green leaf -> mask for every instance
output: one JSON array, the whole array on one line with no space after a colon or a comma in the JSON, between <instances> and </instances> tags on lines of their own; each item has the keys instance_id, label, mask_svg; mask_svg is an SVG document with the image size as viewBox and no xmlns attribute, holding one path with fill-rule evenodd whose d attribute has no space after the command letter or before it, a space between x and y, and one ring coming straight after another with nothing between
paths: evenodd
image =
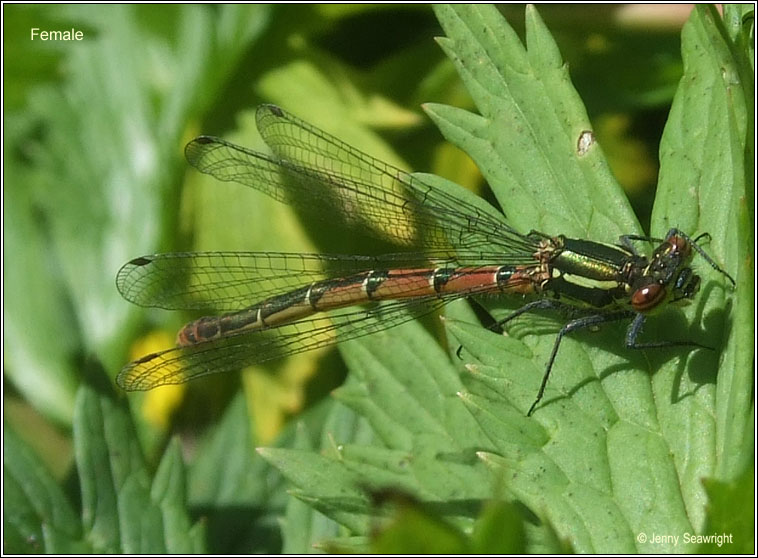
<instances>
[{"instance_id":1,"label":"green leaf","mask_svg":"<svg viewBox=\"0 0 758 558\"><path fill-rule=\"evenodd\" d=\"M123 404L117 404L110 395L98 393L89 386L83 386L78 392L74 420L74 441L81 493L81 517L77 516L67 498L32 453L6 424L4 436L4 461L6 549L16 552L79 553L125 552L130 553L200 553L204 551L204 534L200 525L193 526L186 511L184 469L179 446L173 442L164 455L155 477L151 479L142 458L133 425Z\"/></svg>"},{"instance_id":2,"label":"green leaf","mask_svg":"<svg viewBox=\"0 0 758 558\"><path fill-rule=\"evenodd\" d=\"M338 536L339 526L332 520L320 513L298 498L290 497L288 501L284 516L281 521L282 539L284 544L281 550L282 554L303 554L313 552L314 545L328 539L333 539ZM313 451L313 445L304 422L298 421L293 448L299 450Z\"/></svg>"},{"instance_id":3,"label":"green leaf","mask_svg":"<svg viewBox=\"0 0 758 558\"><path fill-rule=\"evenodd\" d=\"M429 447L449 446L451 452L461 449L463 440L468 448L486 442L482 439L477 439L471 429L474 424L469 414L462 409L456 393L463 387L456 371L443 351L423 328L405 328L405 336L399 346L396 337L374 334L369 345L343 345L343 354L354 373L346 385L335 392L335 396L366 417L374 430L381 437L384 432L391 432L391 436L383 439L385 445L399 450L418 449L424 451ZM369 393L366 386L373 386ZM413 439L412 446L406 442Z\"/></svg>"},{"instance_id":4,"label":"green leaf","mask_svg":"<svg viewBox=\"0 0 758 558\"><path fill-rule=\"evenodd\" d=\"M51 12L58 24L75 21L86 37L58 53L57 82L43 80L25 90L25 107L10 115L13 126L3 161L9 165L4 189L9 202L5 216L9 227L4 246L10 272L6 276L8 291L17 293L3 309L7 329L5 371L15 386L45 414L67 424L71 419L80 355L96 351L113 375L122 364L138 310L125 304L114 287L113 279L120 265L139 254L149 253L166 244L165 234L177 223L179 178L185 167L179 151L188 121L218 92L237 60L265 24L269 7L221 7L216 19L202 6L55 6ZM16 6L8 25L19 25L39 12ZM37 26L50 21L50 16L34 18ZM25 55L26 64L36 57ZM23 63L13 67L22 73Z\"/></svg>"},{"instance_id":5,"label":"green leaf","mask_svg":"<svg viewBox=\"0 0 758 558\"><path fill-rule=\"evenodd\" d=\"M87 552L86 546L80 548L81 534L81 522L61 489L33 452L23 442L9 425L4 422L3 443L3 459L4 551L12 553L50 553L63 552L74 547L76 552Z\"/></svg>"},{"instance_id":6,"label":"green leaf","mask_svg":"<svg viewBox=\"0 0 758 558\"><path fill-rule=\"evenodd\" d=\"M205 547L205 530L202 524L193 525L187 513L186 501L187 497L184 464L181 453L181 448L177 440L172 440L163 457L151 485L151 500L159 504L162 517L163 531L162 535L167 544L167 552L174 554L195 553L201 553Z\"/></svg>"},{"instance_id":7,"label":"green leaf","mask_svg":"<svg viewBox=\"0 0 758 558\"><path fill-rule=\"evenodd\" d=\"M755 550L754 544L755 536L754 524L755 514L754 502L755 486L755 469L751 466L734 480L726 483L712 480L704 481L709 500L707 521L698 541L699 545L698 551L703 554L752 554Z\"/></svg>"},{"instance_id":8,"label":"green leaf","mask_svg":"<svg viewBox=\"0 0 758 558\"><path fill-rule=\"evenodd\" d=\"M360 488L362 477L359 473L352 471L344 464L336 460L323 457L308 451L279 448L259 448L258 453L281 472L296 487L308 487L308 492L297 490L291 493L319 511L356 532L364 532L368 527L370 506L368 498Z\"/></svg>"},{"instance_id":9,"label":"green leaf","mask_svg":"<svg viewBox=\"0 0 758 558\"><path fill-rule=\"evenodd\" d=\"M353 550L364 550L381 514L373 497L380 489L399 487L423 502L423 509L410 512L392 544L401 551L420 546L407 527L477 552L621 552L682 550L682 546L639 544L639 533L739 531L723 523L725 507L746 484L729 485L753 455L753 222L753 44L747 7L724 6L724 21L711 8L697 8L683 35L686 72L661 149L661 189L652 230L663 235L671 225L714 235L703 248L738 281L735 295L700 261L697 270L704 278L699 300L687 313L652 318L644 336L657 339L674 333L725 349L720 353L629 354L622 347L622 326L565 340L541 407L526 419L554 338L557 323L530 319L509 329L508 339L482 329L471 310L449 308L446 332L450 355L418 323L347 345L344 353L355 371L323 416L277 444L296 448L260 450L297 488L287 505L281 476L254 454L244 400L236 398L223 420L185 454L194 461L187 484L193 513L208 519L193 526L184 502L185 478L177 443L171 441L154 476L146 466L125 408L108 396L84 387L76 399L75 436L84 520L16 439L5 438L6 550L59 552L203 552L205 538L213 550L277 551L279 531L272 517L286 510L284 549L303 553L328 537ZM27 21L81 23L88 40L44 53L38 44L11 67L11 110L24 101L26 112L6 117L5 232L6 279L4 365L12 385L46 415L68 425L72 419L83 356L96 352L114 375L143 313L120 300L112 284L115 271L124 261L143 253L180 247L310 250L291 213L272 211L255 192L202 183L198 196L178 194L186 167L179 153L190 128L222 135L234 127L244 144L252 144L251 96L261 94L372 154L401 165L396 156L355 120L392 130L417 124L418 117L399 105L429 92L457 106L472 106L450 81L451 66L424 55L433 44L406 50L388 62L359 70L322 45L336 27L353 28L351 18L299 6L56 6L54 16L10 6ZM641 231L611 174L555 44L533 7L527 9L527 49L494 8L444 5L436 10L448 36L441 41L477 102L478 114L436 104L427 109L447 137L474 156L511 223L524 233L531 228L605 241ZM504 492L527 522L519 522L510 506L481 514L482 505ZM355 240L317 231L316 243L333 251ZM410 134L408 156L421 161L430 143ZM389 74L402 88L377 91ZM445 180L426 177L433 186L455 191ZM701 488L702 475L727 485ZM734 524L749 524L741 505ZM22 75L41 61L41 75ZM476 199L482 211L499 211Z\"/></svg>"},{"instance_id":10,"label":"green leaf","mask_svg":"<svg viewBox=\"0 0 758 558\"><path fill-rule=\"evenodd\" d=\"M704 527L704 494L698 479L717 473L720 455L734 451L743 456L752 383L746 382L731 440L719 434L714 412L716 357L701 350L682 357L677 351L628 352L622 348L623 327L607 327L605 334L581 333L564 340L544 398L533 418L526 418L554 342L556 325L534 318L510 328L508 339L462 321L446 320L452 349L462 345L463 363L445 356L419 324L408 324L341 346L352 375L335 396L365 418L377 435L370 445L348 444L337 438L325 455L267 449L265 454L298 488L296 495L356 534L364 534L373 508L356 486L394 487L440 509L451 530L472 530L472 505L492 498L498 481L536 516L537 528L526 530L528 549L563 548L565 541L578 552L669 552L696 548L655 534L697 533ZM639 226L612 177L553 41L533 8L527 8L527 49L493 8L455 5L436 8L447 36L439 42L456 66L477 105L480 115L435 104L426 109L448 139L469 153L485 175L510 222L525 232L532 228L613 243L620 234L640 234ZM697 212L721 214L725 205L718 198L725 179L745 196L744 169L733 176L729 161L753 160L749 145L740 140L751 128L739 119L748 103L739 79L732 84L735 135L714 136L729 152L720 183L699 180L697 199L713 200ZM686 315L692 320L724 331L725 277L706 271L698 308ZM678 197L665 192L653 218L656 235L666 234L666 220L693 235L727 221L678 219L677 206L688 202L679 182ZM687 60L677 102L692 96L705 104L694 114L724 114L727 96L693 82ZM702 124L681 118L680 148L669 130L661 148L663 158L669 151L681 155L695 139L702 143ZM666 339L671 332L689 333L685 316L671 312L651 319L651 339ZM732 273L733 263L750 259L729 252L751 246L752 239L718 244L715 240L707 249ZM724 56L735 49L693 44L685 28L683 53L698 51ZM733 214L740 214L729 186L724 197ZM722 78L710 63L708 85ZM446 182L426 177L434 186L454 191ZM704 10L697 11L688 25L696 28ZM738 283L752 276L747 268L737 273ZM724 34L705 32L712 42ZM701 176L719 176L701 167ZM392 548L402 549L402 534ZM693 169L708 163L694 159ZM738 371L747 378L749 365ZM703 315L704 306L717 313ZM480 469L487 465L491 478Z\"/></svg>"},{"instance_id":11,"label":"green leaf","mask_svg":"<svg viewBox=\"0 0 758 558\"><path fill-rule=\"evenodd\" d=\"M66 288L58 271L55 259L50 253L49 240L35 217L37 204L33 193L45 182L40 172L22 164L17 153L8 152L4 157L5 171L4 252L9 264L4 273L5 288L11 293L21 293L25 296L6 296L3 307L4 334L3 339L5 376L40 412L65 425L71 422L78 375L72 359L80 342L79 336L71 325L75 320L74 312L68 301ZM27 118L10 118L5 139L8 145L17 145L28 132L33 123Z\"/></svg>"},{"instance_id":12,"label":"green leaf","mask_svg":"<svg viewBox=\"0 0 758 558\"><path fill-rule=\"evenodd\" d=\"M584 108L569 79L567 68L560 59L556 46L533 7L527 9L527 49L523 46L514 32L494 7L470 6L438 6L435 11L448 36L438 41L456 66L475 102L481 116L451 107L430 104L425 107L446 138L469 154L483 173L511 223L524 233L534 228L550 234L562 234L605 241L615 239L620 234L638 233L639 228L621 189L611 175L598 144L593 142L582 156L577 153L579 141L583 133L592 129ZM593 206L593 201L602 197L604 204Z\"/></svg>"},{"instance_id":13,"label":"green leaf","mask_svg":"<svg viewBox=\"0 0 758 558\"><path fill-rule=\"evenodd\" d=\"M468 549L466 537L463 532L417 505L407 505L402 505L391 521L390 525L373 540L372 551L377 554L450 554L454 555L467 553Z\"/></svg>"},{"instance_id":14,"label":"green leaf","mask_svg":"<svg viewBox=\"0 0 758 558\"><path fill-rule=\"evenodd\" d=\"M244 394L240 391L229 405L219 424L198 444L197 455L189 470L189 502L192 509L201 512L205 519L209 547L220 553L277 552L280 543L276 518L282 511L286 496L283 478L255 453L249 417Z\"/></svg>"},{"instance_id":15,"label":"green leaf","mask_svg":"<svg viewBox=\"0 0 758 558\"><path fill-rule=\"evenodd\" d=\"M382 526L372 538L368 551L378 554L526 554L524 520L516 505L494 500L486 504L474 523L470 535L464 532L445 520L428 504L418 502L398 492L387 494L383 506L388 509Z\"/></svg>"},{"instance_id":16,"label":"green leaf","mask_svg":"<svg viewBox=\"0 0 758 558\"><path fill-rule=\"evenodd\" d=\"M682 49L685 72L673 104L661 144L660 186L653 214L653 232L660 235L674 225L693 234L709 232L713 240L705 247L737 281L737 291L732 295L730 288L718 274L700 263L705 283L697 303L686 315L706 325L707 344L722 350L718 367L712 355L690 354L684 375L681 367L665 366L653 376L654 395L661 401L677 401L675 406L661 406L661 427L680 477L685 504L694 526L702 526L705 495L698 479L714 476L730 480L749 458L754 450L744 444L746 430L752 430L754 338L754 272L749 254L753 252L753 217L744 202L753 196L754 159L752 109L754 105L753 72L749 62L750 52L728 37L721 18L716 9L700 6L693 13L682 32Z\"/></svg>"},{"instance_id":17,"label":"green leaf","mask_svg":"<svg viewBox=\"0 0 758 558\"><path fill-rule=\"evenodd\" d=\"M178 446L173 443L164 456L156 476L152 481L143 461L134 427L124 406L115 402L112 397L99 394L85 385L78 393L74 425L75 452L81 486L83 527L85 538L96 552L157 553L174 553L185 554L203 552L202 530L192 526L186 511L184 483L184 468Z\"/></svg>"},{"instance_id":18,"label":"green leaf","mask_svg":"<svg viewBox=\"0 0 758 558\"><path fill-rule=\"evenodd\" d=\"M522 554L526 552L524 522L515 505L500 501L492 501L486 505L481 514L474 525L471 535L472 546L471 551L476 554Z\"/></svg>"}]
</instances>

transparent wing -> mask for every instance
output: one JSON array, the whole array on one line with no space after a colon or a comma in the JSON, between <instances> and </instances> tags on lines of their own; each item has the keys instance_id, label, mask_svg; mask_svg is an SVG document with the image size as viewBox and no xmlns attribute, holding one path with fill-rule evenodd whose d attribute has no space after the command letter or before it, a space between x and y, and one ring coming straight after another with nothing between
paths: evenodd
<instances>
[{"instance_id":1,"label":"transparent wing","mask_svg":"<svg viewBox=\"0 0 758 558\"><path fill-rule=\"evenodd\" d=\"M127 263L117 275L117 287L126 299L141 305L174 309L241 310L262 300L289 293L317 281L339 278L357 282L351 275L369 270L428 269L430 265L533 265L540 239L538 235L522 236L508 226L501 215L481 201L467 201L445 188L433 188L424 180L371 157L271 105L263 105L256 115L261 134L274 153L271 157L216 138L200 137L186 145L187 160L196 168L219 179L249 186L327 221L359 226L403 245L420 247L424 252L369 257L304 254L216 252L161 254L137 258ZM140 390L240 368L380 331L430 312L454 298L492 291L498 287L488 280L460 292L423 296L343 308L259 330L245 330L192 345L151 354L123 368L117 380L126 390ZM398 281L397 295L405 288Z\"/></svg>"},{"instance_id":2,"label":"transparent wing","mask_svg":"<svg viewBox=\"0 0 758 558\"><path fill-rule=\"evenodd\" d=\"M431 297L420 299L373 304L368 308L354 308L318 315L308 319L263 330L250 331L204 342L188 347L179 347L148 355L124 367L117 377L117 384L127 391L146 390L163 385L182 383L206 375L239 370L244 367L333 344L337 342L356 338L392 327L433 311L454 297L450 296L445 298Z\"/></svg>"},{"instance_id":3,"label":"transparent wing","mask_svg":"<svg viewBox=\"0 0 758 558\"><path fill-rule=\"evenodd\" d=\"M431 260L429 254L400 254L375 257L256 252L189 252L150 255L133 259L119 270L116 280L118 290L125 299L141 306L174 309L225 311L240 310L269 297L286 293L320 280L343 277L369 270L415 268L453 264L452 260L437 259Z\"/></svg>"},{"instance_id":4,"label":"transparent wing","mask_svg":"<svg viewBox=\"0 0 758 558\"><path fill-rule=\"evenodd\" d=\"M240 310L269 297L287 293L321 280L346 277L369 270L412 269L459 265L457 259L450 258L447 253L411 253L391 254L373 257L263 252L187 252L150 255L133 259L121 268L116 277L117 288L125 299L141 306L174 309L218 311L226 312ZM476 253L477 265L534 264L532 256L520 258L497 256L490 260Z\"/></svg>"},{"instance_id":5,"label":"transparent wing","mask_svg":"<svg viewBox=\"0 0 758 558\"><path fill-rule=\"evenodd\" d=\"M203 136L191 141L185 149L186 158L192 166L221 180L238 182L298 208L320 219L350 227L358 226L378 236L389 238L400 244L435 250L481 249L488 244L496 244L505 248L505 252L534 253L535 241L516 232L505 223L502 216L483 203L470 202L441 188L434 188L419 177L367 155L326 133L302 121L273 105L261 105L257 112L257 126L263 138L275 153L273 157L244 148L218 138Z\"/></svg>"}]
</instances>

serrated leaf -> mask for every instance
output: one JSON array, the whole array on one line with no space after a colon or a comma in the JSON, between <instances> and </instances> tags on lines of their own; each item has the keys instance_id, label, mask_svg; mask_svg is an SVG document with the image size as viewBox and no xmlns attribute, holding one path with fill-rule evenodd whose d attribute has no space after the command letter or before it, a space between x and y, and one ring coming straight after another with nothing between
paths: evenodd
<instances>
[{"instance_id":1,"label":"serrated leaf","mask_svg":"<svg viewBox=\"0 0 758 558\"><path fill-rule=\"evenodd\" d=\"M661 178L653 216L653 232L657 234L675 225L692 234L708 232L713 239L706 247L720 265L737 279L737 291L729 302L730 288L722 286L722 278L701 263L705 283L697 304L688 314L706 325L709 345L718 348L724 347L718 369L713 358L690 359L688 375L672 367L663 368L653 377L653 389L657 398L671 397L672 383L680 394L694 394L679 399L678 404L663 416L661 426L680 475L684 500L694 526L702 526L705 495L698 479L714 475L730 478L745 460L744 431L752 424L754 323L753 306L754 276L747 254L753 251L752 221L744 204L746 195L753 196L753 147L746 134L752 127L747 113L754 104L754 91L746 84L754 82L753 70L746 71L748 54L726 36L721 18L715 9L700 6L693 12L682 33L682 48L685 72L673 104L661 144Z\"/></svg>"},{"instance_id":2,"label":"serrated leaf","mask_svg":"<svg viewBox=\"0 0 758 558\"><path fill-rule=\"evenodd\" d=\"M688 448L688 458L676 458L672 460L666 449L655 436L650 437L647 429L661 430L655 417L655 407L652 395L656 395L656 400L663 402L671 400L671 384L675 385L677 389L681 389L676 380L681 377L681 371L676 372L676 376L660 372L660 365L650 367L651 371L658 370L654 377L654 386L656 390L651 394L649 384L640 376L627 376L616 372L603 378L603 388L614 403L615 411L623 420L631 420L630 424L612 437L610 435L607 443L611 443L617 455L613 455L611 461L606 462L607 469L605 474L622 479L626 479L617 487L630 490L628 497L622 496L623 490L620 491L619 501L623 506L635 491L634 486L650 486L649 482L654 478L666 478L667 474L670 485L659 485L657 489L658 494L663 490L670 492L668 498L664 498L669 504L660 506L657 511L647 510L643 513L626 504L625 516L631 520L636 529L649 530L655 525L660 525L659 520L664 517L670 522L672 529L684 529L689 525L687 515L691 515L696 525L698 521L697 514L692 515L692 507L694 500L688 491L694 484L694 470L689 466L686 471L679 471L683 475L684 493L686 500L690 503L686 512L681 501L677 502L681 489L678 485L680 481L678 477L670 475L671 468L674 463L683 463L704 462L704 456L712 455L712 449L706 449L702 443L706 440L699 434L693 434L702 431L691 423L686 425L680 422L673 426L674 422L670 420L670 428L662 432L666 437L668 443L674 442L673 446L678 456L680 452L677 447ZM576 370L586 369L592 365L597 366L600 371L605 357L599 361L593 350L589 349L588 354L591 358L581 365L576 364L579 352L566 354L567 347L561 346L562 358L566 358L570 362L574 361ZM628 468L628 464L633 463L636 456L634 446L629 444L631 440L647 450L648 459L644 461L651 469L647 471L637 471ZM614 412L609 410L602 413L608 417L607 427L614 424L617 419ZM566 382L566 386L581 386L585 383L579 378L573 378ZM529 60L555 60L554 56L549 53L543 57L538 53ZM701 418L708 421L709 414L704 414L698 407L696 411ZM554 388L561 389L561 385L556 383L555 374L550 381ZM518 201L511 205L504 205L505 211L509 213L508 207L519 207ZM683 430L692 432L693 436L682 438ZM713 359L708 359L702 362L707 366L713 366ZM644 429L638 431L631 425L635 424L644 425ZM639 402L646 402L642 408L646 412L640 413ZM498 361L505 362L502 358L491 358L490 362ZM698 93L698 99L705 99L703 93ZM509 367L505 365L501 368L505 374ZM575 441L576 447L584 447L580 442ZM525 66L521 65L518 70L525 72ZM484 101L492 102L493 97L487 97ZM636 386L637 395L631 390L632 386ZM539 25L535 25L535 32L539 32ZM593 374L589 374L587 382L591 380ZM480 145L475 143L471 148L476 148ZM494 47L486 52L495 52ZM498 185L492 185L496 192ZM497 67L507 67L504 63ZM516 215L520 218L520 212L516 211ZM749 367L745 366L743 370L748 371ZM672 373L677 369L670 367ZM568 416L561 422L567 422ZM481 63L477 66L488 66ZM532 43L527 39L528 43L531 47ZM570 424L576 420L568 420ZM694 487L695 494L699 491ZM482 108L483 113L488 109ZM581 351L587 350L582 346ZM538 118L534 122L541 122ZM474 24L468 27L475 28ZM702 511L702 498L700 506ZM608 361L608 366L613 363ZM567 408L567 413L572 409ZM545 124L549 129L549 123ZM576 348L571 346L569 350ZM597 374L602 378L603 374ZM553 432L552 436L558 435ZM748 389L747 394L752 390ZM618 406L623 403L623 407ZM566 445L570 448L571 444Z\"/></svg>"},{"instance_id":3,"label":"serrated leaf","mask_svg":"<svg viewBox=\"0 0 758 558\"><path fill-rule=\"evenodd\" d=\"M107 395L99 394L86 385L79 390L74 423L75 452L81 486L83 526L85 538L96 551L139 553L184 553L203 552L201 533L191 525L184 503L184 470L177 446L172 446L165 456L155 480L151 481L142 457L135 431L126 409Z\"/></svg>"},{"instance_id":4,"label":"serrated leaf","mask_svg":"<svg viewBox=\"0 0 758 558\"><path fill-rule=\"evenodd\" d=\"M460 385L453 370L445 371L449 364L447 356L419 324L409 323L394 329L401 335L379 333L372 336L370 343L352 342L344 347L346 359L362 374L365 384L354 381L355 385L376 386L369 398L374 409L384 410L379 414L366 413L366 417L376 432L392 432L404 424L405 434L385 439L387 447L347 444L341 438L329 454L318 457L311 453L269 449L259 450L300 489L296 495L332 519L354 530L375 512L367 494L372 490L392 486L427 500L446 504L446 516L467 525L473 517L470 503L489 494L489 479L482 465L472 452L489 444L455 393ZM339 399L361 412L367 409L349 396L347 388L340 391Z\"/></svg>"},{"instance_id":5,"label":"serrated leaf","mask_svg":"<svg viewBox=\"0 0 758 558\"><path fill-rule=\"evenodd\" d=\"M7 286L15 295L3 309L8 328L5 368L9 379L46 414L64 423L70 423L80 355L96 351L112 374L121 365L137 311L121 300L112 281L120 265L138 254L157 251L176 216L176 188L182 168L179 148L187 123L228 78L229 71L265 23L269 7L223 7L215 18L202 6L111 6L54 6L44 18L39 9L19 6L12 12L21 22L32 16L38 24L45 21L74 22L85 37L72 48L53 47L60 56L55 84L42 82L26 90L24 112L10 115L16 126L7 150L9 166L5 189L8 198L5 255L11 266ZM30 67L32 56L25 56L15 67L18 73Z\"/></svg>"},{"instance_id":6,"label":"serrated leaf","mask_svg":"<svg viewBox=\"0 0 758 558\"><path fill-rule=\"evenodd\" d=\"M265 461L255 454L253 438L250 428L250 418L244 395L241 391L229 405L221 421L198 446L196 458L190 467L188 476L189 500L192 509L202 511L207 527L208 546L219 552L234 553L271 552L278 548L279 538L275 528L276 518L283 508L285 486L282 478Z\"/></svg>"},{"instance_id":7,"label":"serrated leaf","mask_svg":"<svg viewBox=\"0 0 758 558\"><path fill-rule=\"evenodd\" d=\"M365 385L376 386L370 393L372 402L388 415L389 420L399 423L413 436L415 451L425 451L424 439L433 447L447 446L450 452L486 443L477 437L477 432L469 414L463 411L457 396L462 387L456 368L450 362L447 355L428 332L418 325L409 325L405 327L393 328L402 335L374 334L370 343L343 344L343 355ZM401 445L394 445L391 440L384 440L390 448L407 449ZM376 422L371 423L378 433L384 429Z\"/></svg>"},{"instance_id":8,"label":"serrated leaf","mask_svg":"<svg viewBox=\"0 0 758 558\"><path fill-rule=\"evenodd\" d=\"M78 546L81 542L81 524L71 505L53 478L34 454L23 442L8 424L3 424L3 503L4 551L12 553L50 553L65 552L71 545ZM53 531L57 535L51 538Z\"/></svg>"},{"instance_id":9,"label":"serrated leaf","mask_svg":"<svg viewBox=\"0 0 758 558\"><path fill-rule=\"evenodd\" d=\"M578 95L571 85L565 65L561 64L553 41L533 8L527 9L527 50L494 7L438 6L435 10L448 36L439 42L459 71L474 99L481 116L476 117L459 109L437 105L427 105L426 109L447 139L468 153L474 160L488 181L511 223L523 233L533 229L605 241L616 239L619 234L638 233L639 228L618 185L610 174L599 145L593 142L583 155L578 154L578 142L583 133L592 129ZM603 206L594 207L592 200L602 196Z\"/></svg>"},{"instance_id":10,"label":"serrated leaf","mask_svg":"<svg viewBox=\"0 0 758 558\"><path fill-rule=\"evenodd\" d=\"M297 498L289 497L284 517L280 521L281 525L283 545L282 554L301 554L315 551L313 545L318 542L336 537L338 533L338 525ZM304 423L298 422L295 439L293 445L294 449L313 451L314 447Z\"/></svg>"},{"instance_id":11,"label":"serrated leaf","mask_svg":"<svg viewBox=\"0 0 758 558\"><path fill-rule=\"evenodd\" d=\"M409 324L347 345L345 353L357 378L338 393L340 399L365 415L387 449L337 445L351 484L384 478L412 490L415 482L441 498L451 485L433 480L467 476L455 467L467 464L464 455L478 445L475 455L506 483L507 489L544 521L544 540L550 539L551 526L579 552L681 551L671 540L643 540L642 534L693 532L702 522L702 490L692 487L696 469L713 472L714 446L711 435L702 436L701 426L712 416L703 404L710 396L701 387L716 363L714 357L700 354L663 366L672 356L655 352L630 354L622 349L622 328L609 326L607 334L582 333L564 340L542 404L529 422L515 411L528 409L550 352L556 328L532 327L515 331L518 340L500 338L489 332L450 323L449 332L464 346L464 358L477 357L466 390L440 414L434 410L435 388L442 397L451 382L424 390L426 399L415 394L414 385L423 385L427 367L446 378L450 360L428 352L429 341L404 344L418 326ZM482 115L432 104L426 109L448 139L472 155L484 173L510 221L523 232L532 228L612 242L621 234L639 234L639 227L610 173L554 44L533 7L527 10L527 49L493 9L470 6L441 6L436 10L448 36L440 43L458 68ZM332 497L327 505L301 475L298 495L348 527L350 507L363 516L371 510ZM477 424L467 424L467 446L460 447L459 432L447 439L455 412L466 407ZM464 479L454 497L486 497ZM671 331L688 331L680 314L660 321ZM452 445L458 461L446 461L445 444ZM418 475L403 477L404 462L424 465L406 468ZM299 455L299 466L314 468L305 455ZM687 466L697 452L701 453L694 469ZM412 355L422 352L425 357L414 363ZM462 509L452 505L453 516Z\"/></svg>"},{"instance_id":12,"label":"serrated leaf","mask_svg":"<svg viewBox=\"0 0 758 558\"><path fill-rule=\"evenodd\" d=\"M350 470L343 464L335 460L307 451L276 448L259 448L258 453L278 469L295 487L307 487L309 491L297 490L293 494L332 519L357 532L363 532L367 529L369 520L367 513L370 509L370 503L365 491L361 489L362 483L361 475Z\"/></svg>"},{"instance_id":13,"label":"serrated leaf","mask_svg":"<svg viewBox=\"0 0 758 558\"><path fill-rule=\"evenodd\" d=\"M198 455L190 470L189 480L191 500L192 504L199 507L218 506L235 506L261 497L266 491L265 480L261 478L263 461L253 459L254 446L250 429L250 420L243 394L238 394L228 407L218 426L199 446ZM223 464L224 469L223 474L218 474L219 464Z\"/></svg>"},{"instance_id":14,"label":"serrated leaf","mask_svg":"<svg viewBox=\"0 0 758 558\"><path fill-rule=\"evenodd\" d=\"M165 539L168 553L173 554L193 554L202 553L205 547L205 534L201 524L193 525L187 513L186 504L187 494L185 469L180 445L174 438L165 452L159 466L152 483L150 496L152 501L159 503L161 514L162 535Z\"/></svg>"}]
</instances>

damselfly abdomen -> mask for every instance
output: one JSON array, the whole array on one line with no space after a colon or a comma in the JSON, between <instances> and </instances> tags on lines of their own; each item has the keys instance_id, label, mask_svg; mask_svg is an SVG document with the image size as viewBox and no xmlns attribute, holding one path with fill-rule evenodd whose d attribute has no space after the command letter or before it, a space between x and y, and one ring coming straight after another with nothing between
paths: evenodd
<instances>
[{"instance_id":1,"label":"damselfly abdomen","mask_svg":"<svg viewBox=\"0 0 758 558\"><path fill-rule=\"evenodd\" d=\"M231 370L373 333L428 313L454 299L484 294L515 295L534 299L498 323L503 324L527 312L546 309L568 309L572 319L560 329L546 367L539 392L528 414L541 399L562 339L566 333L612 321L630 320L625 342L629 348L654 348L673 345L702 346L688 341L637 342L645 316L669 304L693 299L701 282L690 266L696 252L714 269L733 281L700 247L697 240L674 228L662 240L629 235L613 245L534 232L522 235L507 224L502 214L481 204L472 203L430 186L424 180L369 156L272 105L262 105L257 112L257 127L274 156L252 151L217 138L202 136L188 143L185 156L194 167L221 180L234 181L256 189L318 217L347 226L366 226L370 232L420 251L373 256L318 255L314 254L205 252L160 254L137 258L124 265L117 275L117 287L126 299L144 306L224 312L220 315L200 318L186 325L177 336L178 347L146 356L124 367L116 380L125 390L144 390ZM657 242L658 246L649 257L637 252L635 241Z\"/></svg>"}]
</instances>

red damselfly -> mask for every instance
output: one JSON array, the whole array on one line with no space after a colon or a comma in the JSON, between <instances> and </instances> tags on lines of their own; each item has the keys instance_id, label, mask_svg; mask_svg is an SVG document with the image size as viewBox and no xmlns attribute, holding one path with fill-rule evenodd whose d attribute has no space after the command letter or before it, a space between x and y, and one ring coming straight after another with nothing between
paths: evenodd
<instances>
[{"instance_id":1,"label":"red damselfly","mask_svg":"<svg viewBox=\"0 0 758 558\"><path fill-rule=\"evenodd\" d=\"M217 138L201 136L187 144L185 155L192 166L221 180L242 183L312 215L349 227L360 227L415 251L372 256L302 254L257 252L203 252L158 254L136 258L124 265L117 275L117 288L126 299L142 306L224 312L190 322L177 334L177 348L150 354L124 367L116 381L125 390L144 390L231 370L373 333L431 312L453 299L488 294L529 296L535 299L497 323L501 326L529 311L556 310L571 317L557 334L531 414L542 396L563 337L570 332L617 320L630 320L625 342L628 348L656 348L674 345L703 346L691 341L637 342L644 321L650 313L669 304L693 299L701 281L689 265L697 253L714 269L735 283L697 244L706 234L693 238L674 228L662 240L626 234L615 245L532 232L521 234L508 225L503 215L484 204L469 202L360 151L272 105L262 105L257 112L257 127L273 155L255 152ZM640 254L633 245L638 241L658 243L650 257Z\"/></svg>"}]
</instances>

